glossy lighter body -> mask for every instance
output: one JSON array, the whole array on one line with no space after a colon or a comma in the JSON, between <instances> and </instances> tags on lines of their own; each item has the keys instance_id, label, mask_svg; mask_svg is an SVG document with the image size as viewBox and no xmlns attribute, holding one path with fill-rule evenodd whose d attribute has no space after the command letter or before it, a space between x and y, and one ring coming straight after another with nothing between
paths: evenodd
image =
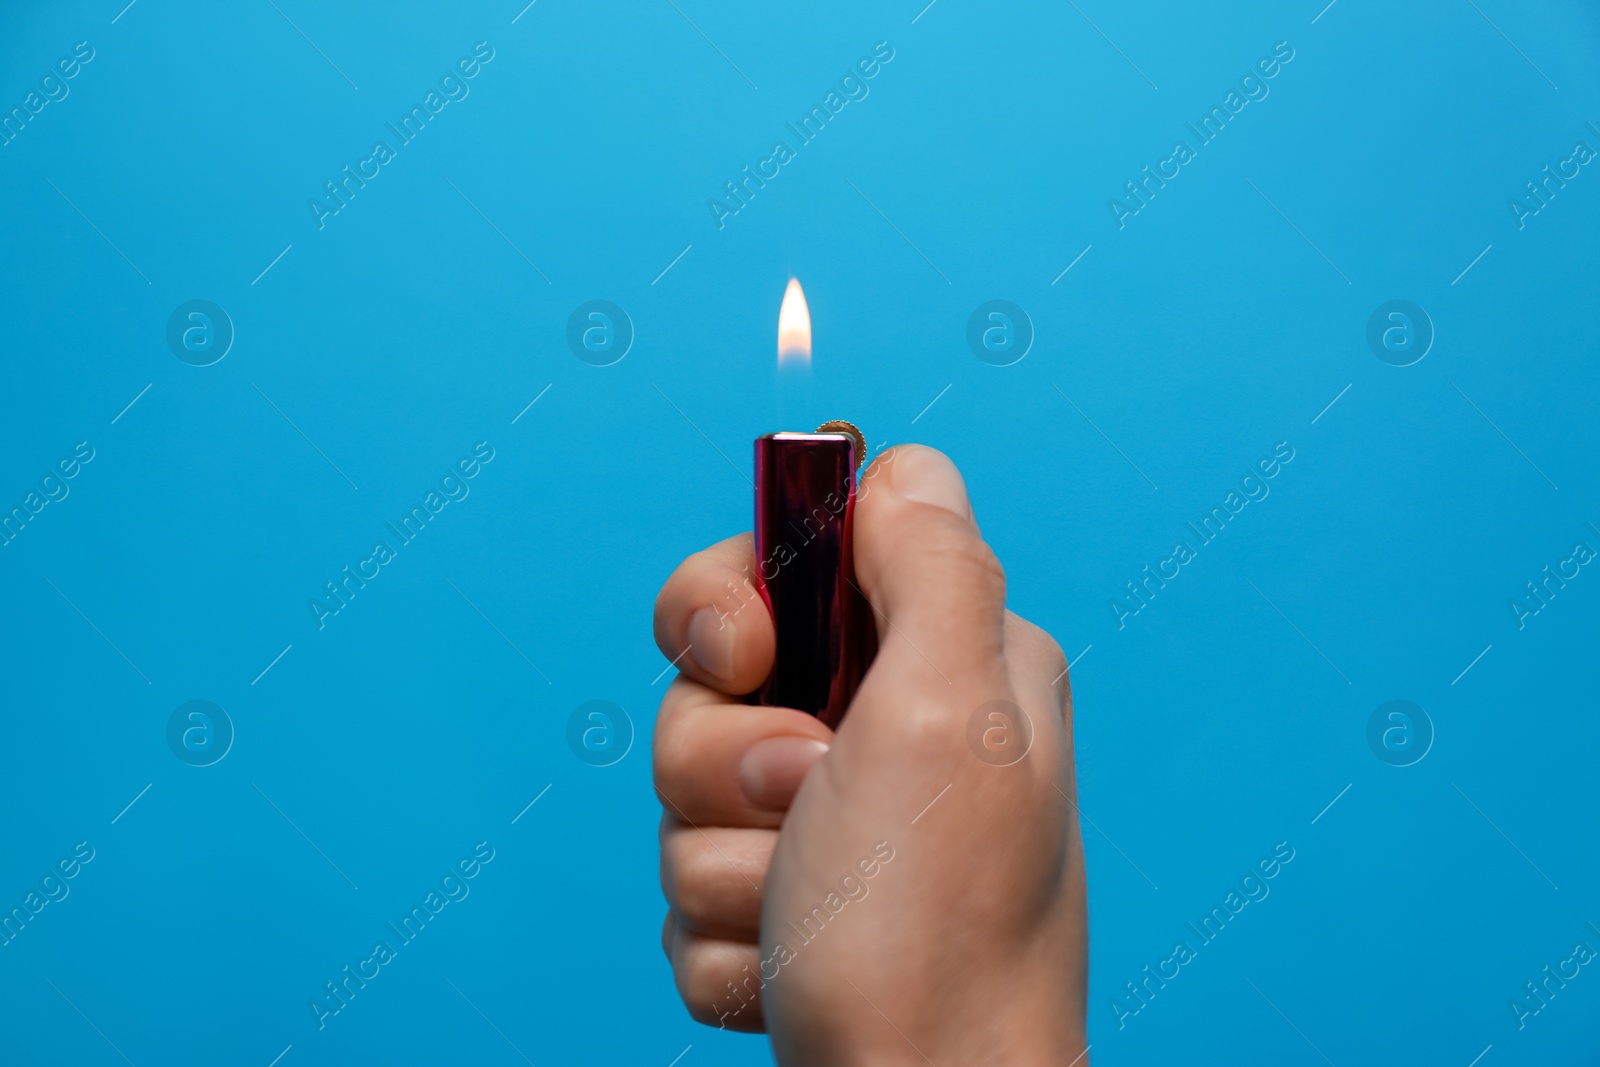
<instances>
[{"instance_id":1,"label":"glossy lighter body","mask_svg":"<svg viewBox=\"0 0 1600 1067\"><path fill-rule=\"evenodd\" d=\"M777 638L773 671L757 695L762 703L795 708L814 715L833 728L843 717L875 649L875 632L866 602L855 583L850 549L859 456L855 439L845 433L775 433L755 441L756 500L755 541L759 590L773 617Z\"/></svg>"}]
</instances>

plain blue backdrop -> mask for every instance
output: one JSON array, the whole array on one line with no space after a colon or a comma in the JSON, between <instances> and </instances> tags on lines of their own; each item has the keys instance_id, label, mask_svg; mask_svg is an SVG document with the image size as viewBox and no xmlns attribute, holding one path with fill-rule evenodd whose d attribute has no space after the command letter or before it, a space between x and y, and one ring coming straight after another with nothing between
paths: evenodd
<instances>
[{"instance_id":1,"label":"plain blue backdrop","mask_svg":"<svg viewBox=\"0 0 1600 1067\"><path fill-rule=\"evenodd\" d=\"M817 340L808 418L852 418L878 443L921 440L954 456L1009 576L1011 608L1052 631L1073 661L1091 932L1090 1037L1094 1062L1581 1064L1600 1054L1600 975L1587 966L1536 1000L1524 986L1600 940L1594 663L1600 575L1526 588L1600 540L1595 424L1600 167L1526 190L1600 139L1600 13L1578 0L1529 7L1495 0L1198 5L896 3L745 6L700 0L350 5L112 2L11 7L0 20L3 226L0 506L19 509L0 554L4 611L0 906L24 908L0 951L6 1063L622 1063L700 1067L769 1061L765 1041L698 1027L679 1003L662 953L650 728L671 672L650 638L652 597L679 558L750 525L750 439L779 425L773 349L778 303L791 273L807 287ZM309 1004L482 841L495 857L323 1030ZM1281 841L1296 851L1270 888L1145 1005L1126 990ZM483 441L494 458L334 616L308 606ZM1125 193L1280 44L1294 55L1164 187ZM590 699L623 707L636 736L620 762L592 767L567 744L567 718ZM968 317L993 298L1021 306L1035 335L1021 362L994 367L967 346ZM191 299L220 306L235 335L223 360L194 367L167 343L168 317ZM568 316L591 299L622 307L635 337L619 363L580 359L567 342ZM194 699L223 708L235 736L222 760L196 768L167 739L173 710ZM1421 361L1399 368L1367 343L1368 318L1391 299L1420 307L1434 339ZM788 130L882 41L894 55L809 145ZM1209 545L1188 531L1283 442L1294 457ZM409 144L388 131L482 41L493 55ZM396 152L333 216L308 206L382 138ZM796 154L733 215L709 205L782 139ZM1183 539L1198 551L1135 615L1125 590ZM1398 699L1421 708L1392 747L1367 740L1374 710ZM24 903L81 841L92 861ZM43 481L83 441L94 454L69 480ZM81 41L94 58L41 85Z\"/></svg>"}]
</instances>

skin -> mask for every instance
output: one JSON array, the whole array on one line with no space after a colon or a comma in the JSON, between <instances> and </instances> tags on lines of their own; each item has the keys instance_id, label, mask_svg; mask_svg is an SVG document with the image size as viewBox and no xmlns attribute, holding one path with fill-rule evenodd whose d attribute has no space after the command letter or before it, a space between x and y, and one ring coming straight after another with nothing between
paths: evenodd
<instances>
[{"instance_id":1,"label":"skin","mask_svg":"<svg viewBox=\"0 0 1600 1067\"><path fill-rule=\"evenodd\" d=\"M656 642L683 670L663 700L655 730L655 783L662 802L661 881L670 908L662 935L680 995L693 1018L713 1026L768 1033L779 1064L1069 1064L1084 1051L1087 935L1083 857L1076 809L1070 690L1062 650L1046 633L1005 610L1005 573L978 531L960 474L942 453L904 445L880 457L863 476L854 519L856 580L878 618L879 651L837 734L801 712L744 703L771 670L774 642L770 614L744 583L756 564L748 533L689 556L667 581L655 605ZM992 719L993 700L1020 708L1033 733L1026 747L1018 713Z\"/></svg>"}]
</instances>

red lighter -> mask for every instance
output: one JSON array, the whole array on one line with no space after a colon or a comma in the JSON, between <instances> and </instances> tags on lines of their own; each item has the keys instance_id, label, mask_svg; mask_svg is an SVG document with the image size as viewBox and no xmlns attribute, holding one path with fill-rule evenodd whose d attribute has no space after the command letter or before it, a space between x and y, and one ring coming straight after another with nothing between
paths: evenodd
<instances>
[{"instance_id":1,"label":"red lighter","mask_svg":"<svg viewBox=\"0 0 1600 1067\"><path fill-rule=\"evenodd\" d=\"M865 453L865 440L855 427L843 421L826 423L814 433L773 433L755 440L756 505L755 540L759 590L773 617L776 634L774 668L757 695L762 704L792 707L813 715L830 727L838 726L876 650L876 632L867 602L855 583L851 547L857 469Z\"/></svg>"}]
</instances>

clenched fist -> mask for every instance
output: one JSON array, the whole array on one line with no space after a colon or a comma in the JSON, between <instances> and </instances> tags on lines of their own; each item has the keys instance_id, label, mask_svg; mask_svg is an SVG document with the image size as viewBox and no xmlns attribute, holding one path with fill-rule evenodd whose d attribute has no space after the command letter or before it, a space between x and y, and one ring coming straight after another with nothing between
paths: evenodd
<instances>
[{"instance_id":1,"label":"clenched fist","mask_svg":"<svg viewBox=\"0 0 1600 1067\"><path fill-rule=\"evenodd\" d=\"M738 536L685 559L663 587L654 610L657 643L683 670L663 700L655 729L654 780L663 805L661 878L670 909L662 936L681 996L693 1017L714 1026L768 1033L780 1064L1071 1064L1085 1050L1086 934L1084 869L1075 800L1070 691L1063 654L1049 635L1005 610L1005 572L979 533L961 475L941 452L904 445L880 457L864 475L854 520L855 579L876 615L880 649L837 733L799 711L744 703L773 666L774 632L770 615L750 585L755 563L750 535Z\"/></svg>"}]
</instances>

